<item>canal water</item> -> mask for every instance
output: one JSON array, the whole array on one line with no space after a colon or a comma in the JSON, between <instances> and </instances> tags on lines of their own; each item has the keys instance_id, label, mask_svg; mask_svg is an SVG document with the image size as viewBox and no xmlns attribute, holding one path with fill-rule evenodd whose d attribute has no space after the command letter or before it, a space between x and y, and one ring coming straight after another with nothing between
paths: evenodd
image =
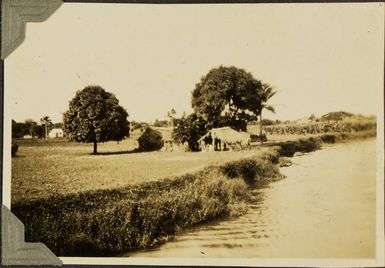
<instances>
[{"instance_id":1,"label":"canal water","mask_svg":"<svg viewBox=\"0 0 385 268\"><path fill-rule=\"evenodd\" d=\"M281 172L286 175L285 179L272 183L269 187L253 193L258 201L250 205L249 213L240 217L200 226L181 233L172 240L155 249L129 253L125 256L136 257L192 258L197 257L220 258L357 258L370 258L375 256L375 228L376 216L375 201L376 179L376 145L374 139L362 141L332 145L315 152L292 158L293 166L281 168Z\"/></svg>"}]
</instances>

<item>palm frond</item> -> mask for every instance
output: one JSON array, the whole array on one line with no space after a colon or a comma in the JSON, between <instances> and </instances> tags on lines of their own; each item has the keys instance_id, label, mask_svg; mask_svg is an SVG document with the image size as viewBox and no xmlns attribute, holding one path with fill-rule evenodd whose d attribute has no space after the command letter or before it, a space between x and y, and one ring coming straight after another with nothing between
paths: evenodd
<instances>
[{"instance_id":1,"label":"palm frond","mask_svg":"<svg viewBox=\"0 0 385 268\"><path fill-rule=\"evenodd\" d=\"M274 107L267 105L263 107L266 108L264 109L271 111L269 112L275 113L275 111Z\"/></svg>"},{"instance_id":2,"label":"palm frond","mask_svg":"<svg viewBox=\"0 0 385 268\"><path fill-rule=\"evenodd\" d=\"M267 98L268 96L268 100L269 99L274 96L274 95L278 92L273 89L268 95Z\"/></svg>"},{"instance_id":3,"label":"palm frond","mask_svg":"<svg viewBox=\"0 0 385 268\"><path fill-rule=\"evenodd\" d=\"M267 83L263 83L265 84L262 84L262 90L261 94L262 96L262 100L263 98L265 102L266 101L276 94L277 92L274 88L274 87Z\"/></svg>"}]
</instances>

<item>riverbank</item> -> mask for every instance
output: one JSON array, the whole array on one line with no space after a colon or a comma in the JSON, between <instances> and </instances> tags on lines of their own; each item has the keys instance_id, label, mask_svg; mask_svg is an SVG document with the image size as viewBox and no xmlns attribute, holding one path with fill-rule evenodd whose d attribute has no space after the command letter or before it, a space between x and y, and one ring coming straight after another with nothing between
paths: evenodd
<instances>
[{"instance_id":1,"label":"riverbank","mask_svg":"<svg viewBox=\"0 0 385 268\"><path fill-rule=\"evenodd\" d=\"M324 136L333 134L327 134L316 137L303 138L295 142L290 141L277 144L269 144L270 149L265 153L256 156L206 168L200 171L167 179L139 184L111 190L101 190L62 195L16 203L12 205L12 210L25 225L26 241L37 241L45 243L57 256L110 256L126 251L157 246L162 243L182 229L223 217L245 214L247 210L247 204L250 200L250 189L262 187L270 182L281 178L278 167L280 156L289 155L293 152L307 152L316 150L321 147L322 142L334 142L367 135L361 134L352 136L339 134L332 138Z\"/></svg>"}]
</instances>

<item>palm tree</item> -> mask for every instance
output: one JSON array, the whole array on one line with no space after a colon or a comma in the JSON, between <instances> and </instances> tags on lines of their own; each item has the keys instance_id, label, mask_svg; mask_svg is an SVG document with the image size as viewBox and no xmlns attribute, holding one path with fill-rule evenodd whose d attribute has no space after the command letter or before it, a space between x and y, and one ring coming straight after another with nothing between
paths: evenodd
<instances>
[{"instance_id":1,"label":"palm tree","mask_svg":"<svg viewBox=\"0 0 385 268\"><path fill-rule=\"evenodd\" d=\"M167 117L169 118L169 122L168 123L169 127L173 127L173 124L174 118L176 114L176 110L173 108L168 112L167 113Z\"/></svg>"},{"instance_id":2,"label":"palm tree","mask_svg":"<svg viewBox=\"0 0 385 268\"><path fill-rule=\"evenodd\" d=\"M270 111L273 113L275 113L275 108L267 104L267 101L277 93L277 92L271 85L267 83L263 83L262 86L262 88L260 94L261 108L259 113L260 121L260 136L261 144L263 144L262 133L263 124L262 121L262 113L263 109L265 109Z\"/></svg>"},{"instance_id":3,"label":"palm tree","mask_svg":"<svg viewBox=\"0 0 385 268\"><path fill-rule=\"evenodd\" d=\"M45 116L41 118L40 121L43 126L44 124L45 130L45 138L47 141L48 137L48 126L49 128L52 124L52 120L48 117L50 116Z\"/></svg>"}]
</instances>

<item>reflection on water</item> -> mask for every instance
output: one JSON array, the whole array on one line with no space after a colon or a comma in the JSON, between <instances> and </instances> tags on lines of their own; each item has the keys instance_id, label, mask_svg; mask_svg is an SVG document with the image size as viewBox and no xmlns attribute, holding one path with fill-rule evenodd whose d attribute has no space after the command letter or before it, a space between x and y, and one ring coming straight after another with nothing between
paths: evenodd
<instances>
[{"instance_id":1,"label":"reflection on water","mask_svg":"<svg viewBox=\"0 0 385 268\"><path fill-rule=\"evenodd\" d=\"M280 169L288 177L284 179L274 183L268 188L260 190L255 196L262 196L263 200L251 205L248 214L237 218L199 227L180 234L173 240L156 249L126 254L135 257L170 257L249 258L261 257L266 258L282 257L287 258L367 258L374 257L375 251L375 158L375 139L351 143L335 145L316 152L293 158L293 166Z\"/></svg>"}]
</instances>

